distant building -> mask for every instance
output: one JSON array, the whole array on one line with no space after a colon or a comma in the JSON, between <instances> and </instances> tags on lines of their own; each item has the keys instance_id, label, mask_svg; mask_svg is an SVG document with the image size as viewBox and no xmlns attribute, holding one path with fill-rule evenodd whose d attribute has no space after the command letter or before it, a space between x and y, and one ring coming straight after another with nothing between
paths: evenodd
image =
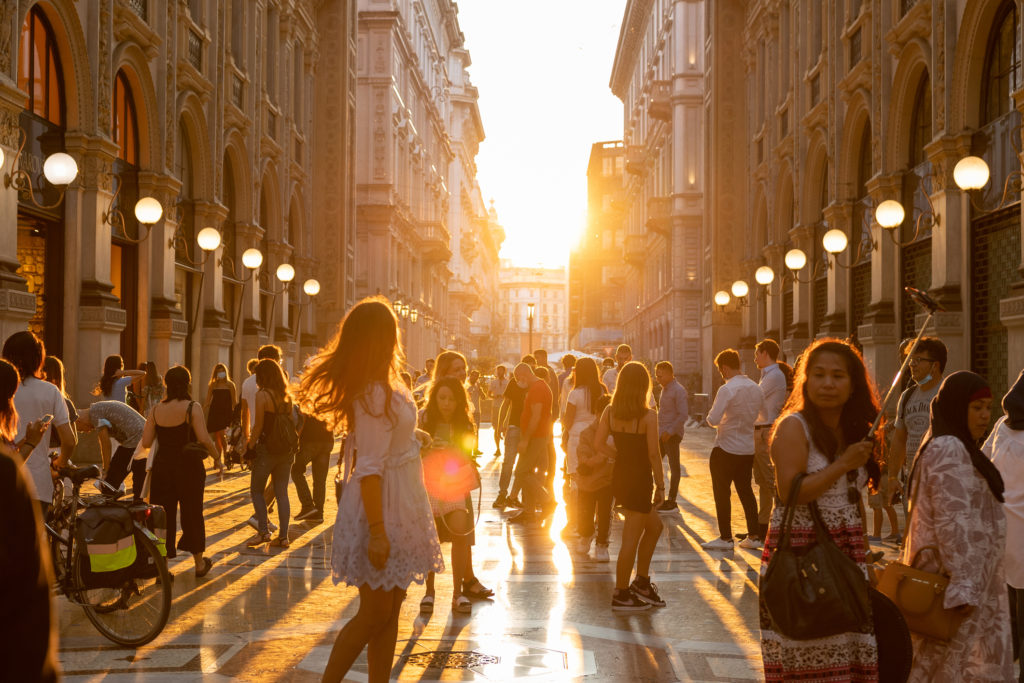
<instances>
[{"instance_id":1,"label":"distant building","mask_svg":"<svg viewBox=\"0 0 1024 683\"><path fill-rule=\"evenodd\" d=\"M702 336L703 283L707 258L707 227L704 222L704 29L705 1L701 0L627 0L610 81L611 90L624 104L625 187L623 255L629 267L622 290L624 338L638 359L671 361L682 373L696 373L710 353ZM734 59L743 61L741 52Z\"/></svg>"},{"instance_id":2,"label":"distant building","mask_svg":"<svg viewBox=\"0 0 1024 683\"><path fill-rule=\"evenodd\" d=\"M592 147L587 173L588 183L588 211L586 227L578 245L570 255L569 274L569 347L597 354L611 354L623 338L623 292L627 270L622 258L624 227L624 147L621 141L595 143Z\"/></svg>"},{"instance_id":3,"label":"distant building","mask_svg":"<svg viewBox=\"0 0 1024 683\"><path fill-rule=\"evenodd\" d=\"M504 324L504 333L500 336L499 361L514 362L533 349L543 348L551 352L566 350L568 346L567 325L568 320L567 281L566 268L514 267L505 259L501 267L499 291L500 306ZM531 303L533 307L533 333L531 346L529 316Z\"/></svg>"}]
</instances>

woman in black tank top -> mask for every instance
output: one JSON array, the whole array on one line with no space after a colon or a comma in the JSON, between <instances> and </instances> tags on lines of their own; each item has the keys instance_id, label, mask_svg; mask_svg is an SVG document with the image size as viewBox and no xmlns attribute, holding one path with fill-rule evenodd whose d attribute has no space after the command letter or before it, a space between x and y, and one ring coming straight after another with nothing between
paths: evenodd
<instances>
[{"instance_id":1,"label":"woman in black tank top","mask_svg":"<svg viewBox=\"0 0 1024 683\"><path fill-rule=\"evenodd\" d=\"M620 371L610 406L602 412L594 442L596 448L612 435L617 451L612 484L615 497L626 512L616 570L616 586L611 609L618 611L636 611L665 605L650 578L650 562L663 527L655 508L664 500L664 477L658 440L657 411L648 407L651 382L647 368L638 362L629 362ZM636 579L630 582L635 563L637 570Z\"/></svg>"}]
</instances>

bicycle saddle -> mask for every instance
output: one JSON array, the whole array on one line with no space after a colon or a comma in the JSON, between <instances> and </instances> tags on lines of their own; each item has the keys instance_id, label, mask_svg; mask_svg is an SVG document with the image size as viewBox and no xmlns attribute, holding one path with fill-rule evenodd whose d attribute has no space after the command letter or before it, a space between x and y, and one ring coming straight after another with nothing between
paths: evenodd
<instances>
[{"instance_id":1,"label":"bicycle saddle","mask_svg":"<svg viewBox=\"0 0 1024 683\"><path fill-rule=\"evenodd\" d=\"M88 479L101 477L101 472L100 467L94 464L80 467L66 467L61 469L59 474L64 477L70 478L75 485L79 485Z\"/></svg>"}]
</instances>

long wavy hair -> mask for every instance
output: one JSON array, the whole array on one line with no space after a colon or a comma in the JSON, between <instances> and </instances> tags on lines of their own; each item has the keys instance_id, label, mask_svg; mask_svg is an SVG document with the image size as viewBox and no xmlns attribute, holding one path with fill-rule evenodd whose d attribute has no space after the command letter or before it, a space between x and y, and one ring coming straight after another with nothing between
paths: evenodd
<instances>
[{"instance_id":1,"label":"long wavy hair","mask_svg":"<svg viewBox=\"0 0 1024 683\"><path fill-rule=\"evenodd\" d=\"M775 425L780 424L783 418L791 414L800 413L807 422L813 444L832 462L836 459L842 446L832 430L826 427L815 405L810 399L807 386L808 371L822 354L830 353L839 356L844 362L851 381L851 393L841 412L839 424L846 446L869 438L875 442L875 451L866 466L872 488L876 488L880 479L880 469L877 461L879 440L876 434L869 434L872 424L880 412L880 408L876 389L868 373L860 352L848 342L833 338L823 338L812 343L799 358L794 373L794 386Z\"/></svg>"},{"instance_id":2,"label":"long wavy hair","mask_svg":"<svg viewBox=\"0 0 1024 683\"><path fill-rule=\"evenodd\" d=\"M60 358L53 356L45 356L43 363L43 378L56 386L64 397L67 398L65 372L65 368Z\"/></svg>"},{"instance_id":3,"label":"long wavy hair","mask_svg":"<svg viewBox=\"0 0 1024 683\"><path fill-rule=\"evenodd\" d=\"M123 358L119 355L112 355L105 358L102 376L93 390L93 395L109 397L113 389L114 384L116 380L116 373L124 368L124 363Z\"/></svg>"},{"instance_id":4,"label":"long wavy hair","mask_svg":"<svg viewBox=\"0 0 1024 683\"><path fill-rule=\"evenodd\" d=\"M456 377L442 377L433 383L430 389L427 402L422 421L422 428L433 436L439 424L445 423L438 404L437 397L442 388L447 388L452 392L456 405L451 421L454 442L461 443L463 437L474 434L475 426L467 393L463 384Z\"/></svg>"},{"instance_id":5,"label":"long wavy hair","mask_svg":"<svg viewBox=\"0 0 1024 683\"><path fill-rule=\"evenodd\" d=\"M20 382L18 370L9 362L5 360L0 360L0 435L8 441L13 442L16 436L17 430L18 416L14 402L14 397Z\"/></svg>"},{"instance_id":6,"label":"long wavy hair","mask_svg":"<svg viewBox=\"0 0 1024 683\"><path fill-rule=\"evenodd\" d=\"M580 388L586 390L590 410L594 415L598 414L601 396L607 394L607 389L601 380L595 359L584 357L576 361L573 370L573 389Z\"/></svg>"},{"instance_id":7,"label":"long wavy hair","mask_svg":"<svg viewBox=\"0 0 1024 683\"><path fill-rule=\"evenodd\" d=\"M651 382L649 373L644 365L636 361L630 361L625 364L619 372L611 402L611 416L621 420L630 420L642 418L648 411Z\"/></svg>"},{"instance_id":8,"label":"long wavy hair","mask_svg":"<svg viewBox=\"0 0 1024 683\"><path fill-rule=\"evenodd\" d=\"M276 411L280 410L280 405L291 405L292 399L284 369L278 362L270 359L262 359L257 365L255 371L256 382L259 389L269 391L274 399L274 407Z\"/></svg>"},{"instance_id":9,"label":"long wavy hair","mask_svg":"<svg viewBox=\"0 0 1024 683\"><path fill-rule=\"evenodd\" d=\"M435 382L442 378L446 377L450 371L452 366L457 360L461 360L468 373L468 364L464 355L456 351L446 350L439 354L435 362L432 375L431 380Z\"/></svg>"},{"instance_id":10,"label":"long wavy hair","mask_svg":"<svg viewBox=\"0 0 1024 683\"><path fill-rule=\"evenodd\" d=\"M399 372L404 360L396 316L388 300L378 295L359 301L346 315L332 339L311 359L308 369L301 377L296 397L303 411L325 422L329 428L336 431L347 428L353 422L356 400L363 398L369 386L379 382L385 386L384 413L393 422L390 406L392 393L401 383Z\"/></svg>"},{"instance_id":11,"label":"long wavy hair","mask_svg":"<svg viewBox=\"0 0 1024 683\"><path fill-rule=\"evenodd\" d=\"M211 386L218 381L217 372L223 370L225 374L225 381L231 381L230 374L227 367L224 363L217 363L213 368L210 379L208 385Z\"/></svg>"}]
</instances>

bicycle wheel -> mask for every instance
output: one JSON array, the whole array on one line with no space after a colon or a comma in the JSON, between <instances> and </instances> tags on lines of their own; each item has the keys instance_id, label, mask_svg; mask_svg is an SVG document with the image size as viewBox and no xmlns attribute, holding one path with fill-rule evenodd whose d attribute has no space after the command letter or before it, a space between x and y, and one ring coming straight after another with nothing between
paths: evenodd
<instances>
[{"instance_id":1,"label":"bicycle wheel","mask_svg":"<svg viewBox=\"0 0 1024 683\"><path fill-rule=\"evenodd\" d=\"M168 620L172 600L170 575L165 560L159 553L156 545L136 527L134 535L138 557L135 567L150 567L144 576L127 579L117 588L85 588L80 572L80 549L76 543L74 551L75 558L73 563L78 600L87 617L102 635L120 645L138 647L150 642L162 631Z\"/></svg>"}]
</instances>

